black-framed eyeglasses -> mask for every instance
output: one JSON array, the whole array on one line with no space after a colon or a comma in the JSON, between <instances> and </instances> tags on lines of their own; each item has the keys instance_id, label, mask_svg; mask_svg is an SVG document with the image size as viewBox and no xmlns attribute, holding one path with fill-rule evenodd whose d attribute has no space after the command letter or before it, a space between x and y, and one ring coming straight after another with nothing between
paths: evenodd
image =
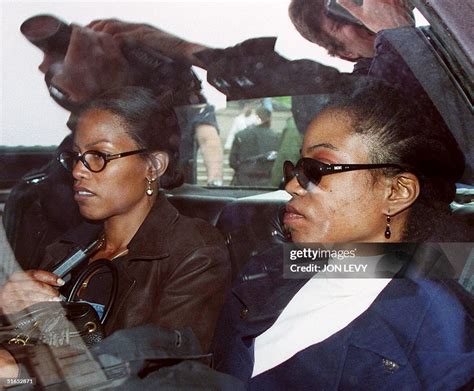
<instances>
[{"instance_id":1,"label":"black-framed eyeglasses","mask_svg":"<svg viewBox=\"0 0 474 391\"><path fill-rule=\"evenodd\" d=\"M72 172L76 164L80 161L84 164L85 167L91 171L96 173L104 170L109 161L133 155L147 152L146 148L130 151L114 154L109 154L98 151L92 150L87 151L82 154L78 152L70 151L63 151L58 155L57 159L66 170Z\"/></svg>"},{"instance_id":2,"label":"black-framed eyeglasses","mask_svg":"<svg viewBox=\"0 0 474 391\"><path fill-rule=\"evenodd\" d=\"M283 167L285 185L295 177L300 185L306 190L310 182L318 185L323 176L342 172L359 170L388 168L395 168L403 170L403 169L400 165L387 163L385 164L326 164L315 159L309 158L302 158L296 163L296 167L291 161L285 161Z\"/></svg>"}]
</instances>

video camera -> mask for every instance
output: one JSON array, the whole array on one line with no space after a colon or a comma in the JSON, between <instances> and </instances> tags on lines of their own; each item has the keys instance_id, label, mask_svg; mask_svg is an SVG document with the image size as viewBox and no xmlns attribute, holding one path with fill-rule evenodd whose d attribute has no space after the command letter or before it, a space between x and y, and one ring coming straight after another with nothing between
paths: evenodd
<instances>
[{"instance_id":1,"label":"video camera","mask_svg":"<svg viewBox=\"0 0 474 391\"><path fill-rule=\"evenodd\" d=\"M156 96L170 94L174 105L184 105L205 103L205 99L201 93L201 83L188 64L170 59L150 46L125 44L121 48L124 56L132 67L134 74L134 80L133 85L145 86L153 90ZM60 58L65 56L68 50L72 32L72 26L52 15L46 14L41 14L29 18L23 22L20 28L23 35L32 43L46 53ZM78 107L77 103L71 101L66 93L62 91L51 82L53 75L49 70L44 77L51 97L60 105L68 110L73 111Z\"/></svg>"}]
</instances>

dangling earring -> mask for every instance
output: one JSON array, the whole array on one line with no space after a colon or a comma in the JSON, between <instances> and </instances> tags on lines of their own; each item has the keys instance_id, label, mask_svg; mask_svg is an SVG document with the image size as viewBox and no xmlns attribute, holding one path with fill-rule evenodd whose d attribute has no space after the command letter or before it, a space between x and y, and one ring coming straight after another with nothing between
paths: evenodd
<instances>
[{"instance_id":1,"label":"dangling earring","mask_svg":"<svg viewBox=\"0 0 474 391\"><path fill-rule=\"evenodd\" d=\"M385 232L384 234L386 239L390 239L391 235L391 231L390 227L391 219L390 215L387 215L386 220L386 227Z\"/></svg>"},{"instance_id":2,"label":"dangling earring","mask_svg":"<svg viewBox=\"0 0 474 391\"><path fill-rule=\"evenodd\" d=\"M147 181L147 186L146 193L148 196L152 196L154 192L154 191L151 185L154 181L155 180L151 180L147 178L146 177Z\"/></svg>"}]
</instances>

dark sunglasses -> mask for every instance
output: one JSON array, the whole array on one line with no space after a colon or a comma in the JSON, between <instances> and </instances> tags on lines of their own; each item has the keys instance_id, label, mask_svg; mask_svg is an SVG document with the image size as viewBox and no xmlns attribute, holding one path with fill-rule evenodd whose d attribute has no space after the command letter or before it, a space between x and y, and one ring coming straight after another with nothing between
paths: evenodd
<instances>
[{"instance_id":1,"label":"dark sunglasses","mask_svg":"<svg viewBox=\"0 0 474 391\"><path fill-rule=\"evenodd\" d=\"M401 166L394 164L387 163L385 164L326 164L314 159L308 158L302 158L296 163L296 167L291 161L285 161L283 167L285 185L295 177L302 188L307 189L310 181L317 186L323 176L342 172L359 170L388 168L397 168L403 170Z\"/></svg>"},{"instance_id":2,"label":"dark sunglasses","mask_svg":"<svg viewBox=\"0 0 474 391\"><path fill-rule=\"evenodd\" d=\"M66 170L72 172L76 164L81 161L88 170L96 173L104 170L109 161L133 155L147 152L147 149L141 149L115 154L108 154L93 150L87 151L82 154L78 152L70 151L66 151L62 152L58 155L57 159Z\"/></svg>"}]
</instances>

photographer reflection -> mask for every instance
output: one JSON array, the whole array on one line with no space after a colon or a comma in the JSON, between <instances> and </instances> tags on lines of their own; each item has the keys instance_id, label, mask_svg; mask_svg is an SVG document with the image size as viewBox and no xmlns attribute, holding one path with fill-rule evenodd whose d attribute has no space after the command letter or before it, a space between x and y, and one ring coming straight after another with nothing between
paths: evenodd
<instances>
[{"instance_id":1,"label":"photographer reflection","mask_svg":"<svg viewBox=\"0 0 474 391\"><path fill-rule=\"evenodd\" d=\"M40 15L26 20L21 27L22 32L28 40L43 50L44 58L38 69L45 74L45 80L52 98L59 104L73 113L78 106L93 97L109 89L121 86L136 85L153 89L156 95L170 94L174 106L200 104L200 108L190 109L190 113L184 113L180 124L182 128L182 164L186 172L185 182L195 183L196 179L193 170L196 159L195 143L201 150L207 172L207 181L211 183L222 181L222 164L223 154L213 107L205 104L205 100L200 91L200 82L188 66L180 62L171 60L152 48L139 44L120 45L112 35L73 24L69 25L50 15ZM201 115L204 107L207 114Z\"/></svg>"},{"instance_id":2,"label":"photographer reflection","mask_svg":"<svg viewBox=\"0 0 474 391\"><path fill-rule=\"evenodd\" d=\"M464 102L464 97L438 59L426 37L436 32L436 26L425 30L415 27L412 3L405 0L333 0L329 2L345 12L334 13L327 0L290 0L289 15L294 26L304 38L325 48L330 54L355 63L353 73L340 73L335 69L317 62L305 60L287 60L274 50L276 38L254 38L224 49L213 48L205 44L186 40L158 28L146 24L130 23L114 19L96 20L89 25L93 30L111 33L122 45L141 43L154 48L174 59L179 59L206 69L209 83L232 99L244 99L267 96L333 93L353 82L354 76L368 76L385 81L402 91L408 98L418 101L427 116L436 116L439 122L445 121L460 144L464 153L468 158L465 174L462 179L465 183L472 183L473 163L471 158L473 146L469 134L471 115Z\"/></svg>"},{"instance_id":3,"label":"photographer reflection","mask_svg":"<svg viewBox=\"0 0 474 391\"><path fill-rule=\"evenodd\" d=\"M96 31L111 33L122 46L139 43L153 47L171 58L187 62L207 69L209 82L229 97L238 98L247 95L270 96L325 92L331 92L334 85L320 78L333 78L338 73L333 69L314 62L289 62L273 52L273 41L262 39L249 40L232 48L222 49L215 49L204 44L191 42L147 24L129 23L114 19L92 21L89 26ZM398 67L404 67L403 61L383 38L383 30L404 27L414 26L412 7L403 0L365 0L362 6L348 5L352 0L340 2L341 6L347 7L361 20L358 24L331 13L326 6L326 0L292 0L289 7L289 16L295 27L304 38L327 49L330 54L356 63L354 74L367 74L403 86L394 70ZM245 76L255 84L240 85L237 80ZM384 69L382 63L389 68ZM404 69L397 70L403 73ZM322 91L323 88L331 91Z\"/></svg>"},{"instance_id":4,"label":"photographer reflection","mask_svg":"<svg viewBox=\"0 0 474 391\"><path fill-rule=\"evenodd\" d=\"M241 131L236 134L232 145L229 157L229 164L235 171L231 184L235 186L270 186L271 171L279 149L280 143L280 136L275 131L271 129L271 121L272 113L267 109L262 106L257 109L256 113L261 122L257 125L251 126Z\"/></svg>"},{"instance_id":5,"label":"photographer reflection","mask_svg":"<svg viewBox=\"0 0 474 391\"><path fill-rule=\"evenodd\" d=\"M385 81L401 90L407 97L418 101L428 116L436 116L440 122L445 121L460 143L466 156L472 156L472 143L462 142L469 139L467 123L471 117L458 90L436 58L431 55L432 49L427 43L425 33L414 25L413 6L406 0L379 0L357 1L357 6L353 0L337 1L349 18L331 12L326 0L291 0L289 8L289 16L295 27L304 38L325 48L330 54L355 63L353 73L340 73L335 69L317 62L305 60L287 60L274 50L275 38L254 38L224 49L213 48L205 44L189 41L147 24L131 23L113 19L93 21L89 26L95 30L112 34L123 45L139 42L162 52L171 58L183 60L206 69L209 82L231 99L238 99L268 96L333 93L352 82L355 76L368 76ZM468 161L464 181L472 181L472 161ZM358 22L354 23L354 15L358 17ZM433 72L426 72L428 68Z\"/></svg>"},{"instance_id":6,"label":"photographer reflection","mask_svg":"<svg viewBox=\"0 0 474 391\"><path fill-rule=\"evenodd\" d=\"M243 130L248 127L257 125L261 122L258 116L257 116L253 107L250 101L242 100L238 102L241 107L241 112L233 119L232 124L227 136L224 146L224 150L230 150L232 146L235 136L238 132Z\"/></svg>"}]
</instances>

